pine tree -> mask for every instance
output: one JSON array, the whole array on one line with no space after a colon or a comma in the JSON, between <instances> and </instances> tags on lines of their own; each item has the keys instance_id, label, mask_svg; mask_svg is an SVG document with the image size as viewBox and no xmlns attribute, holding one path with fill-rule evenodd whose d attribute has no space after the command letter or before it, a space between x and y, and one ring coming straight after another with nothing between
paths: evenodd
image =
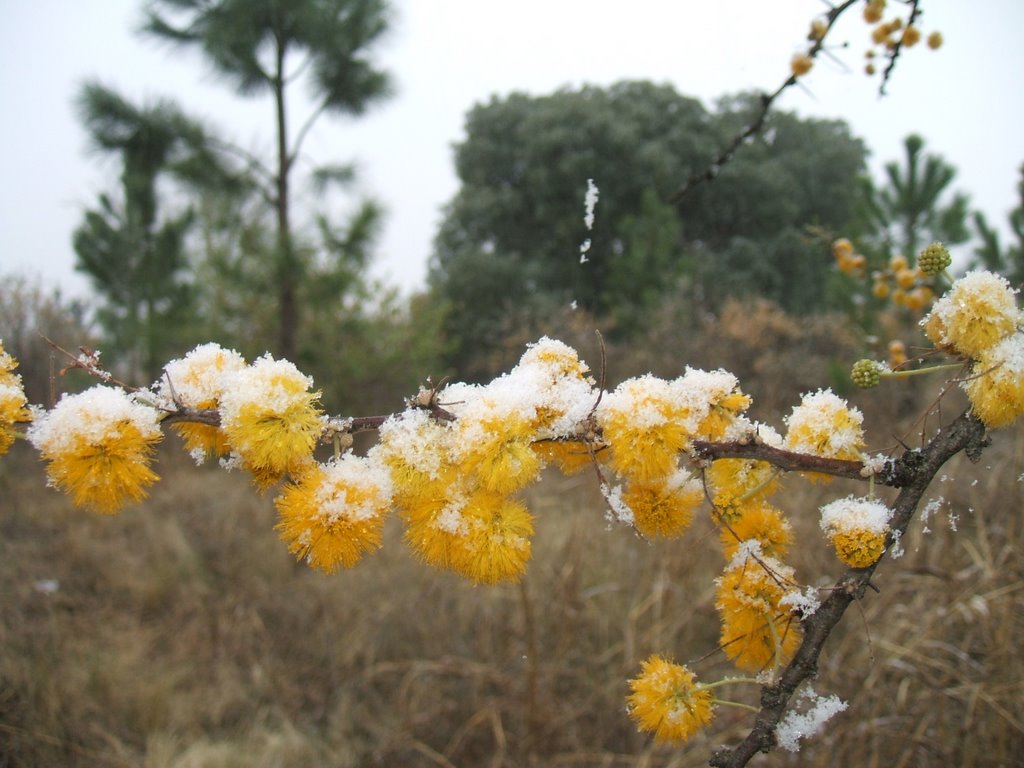
<instances>
[{"instance_id":1,"label":"pine tree","mask_svg":"<svg viewBox=\"0 0 1024 768\"><path fill-rule=\"evenodd\" d=\"M292 175L304 138L318 117L325 112L357 116L389 93L389 79L369 60L369 49L387 29L387 7L383 0L305 0L285 3L276 0L155 0L148 6L144 30L160 38L185 45L198 45L217 71L245 97L270 93L275 106L276 164L271 170L254 160L253 165L266 181L263 193L274 207L277 228L274 273L277 289L279 354L294 359L300 316L298 289L303 279L304 261L294 242L292 216ZM288 120L287 91L302 74L311 81L318 105L292 139Z\"/></svg>"}]
</instances>

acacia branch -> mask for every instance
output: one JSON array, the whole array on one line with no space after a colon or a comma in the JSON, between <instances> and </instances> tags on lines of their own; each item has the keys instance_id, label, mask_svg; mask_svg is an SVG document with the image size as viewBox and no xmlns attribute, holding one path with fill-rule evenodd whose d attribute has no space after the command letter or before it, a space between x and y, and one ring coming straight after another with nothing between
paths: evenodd
<instances>
[{"instance_id":1,"label":"acacia branch","mask_svg":"<svg viewBox=\"0 0 1024 768\"><path fill-rule=\"evenodd\" d=\"M708 763L714 768L742 768L759 752L768 752L776 746L775 729L787 710L789 701L800 685L816 675L818 658L825 643L851 603L862 598L880 561L864 569L850 568L839 578L828 597L815 613L803 619L803 640L793 659L782 671L776 682L762 687L760 709L753 727L744 740L734 747L717 750ZM902 488L895 501L886 544L887 551L906 531L932 479L949 459L962 451L974 462L988 443L985 427L969 410L955 420L920 450L909 451L900 459Z\"/></svg>"},{"instance_id":2,"label":"acacia branch","mask_svg":"<svg viewBox=\"0 0 1024 768\"><path fill-rule=\"evenodd\" d=\"M760 108L752 121L734 137L712 162L702 171L691 174L684 184L668 199L669 204L677 206L696 187L705 182L709 182L715 179L723 166L730 161L735 153L745 141L760 133L774 103L783 92L797 82L798 78L795 74L788 77L772 94L760 94ZM826 15L826 29L814 42L806 54L813 61L823 49L825 41L839 17L851 6L859 0L846 0L840 4L829 9ZM890 70L894 61L890 60Z\"/></svg>"}]
</instances>

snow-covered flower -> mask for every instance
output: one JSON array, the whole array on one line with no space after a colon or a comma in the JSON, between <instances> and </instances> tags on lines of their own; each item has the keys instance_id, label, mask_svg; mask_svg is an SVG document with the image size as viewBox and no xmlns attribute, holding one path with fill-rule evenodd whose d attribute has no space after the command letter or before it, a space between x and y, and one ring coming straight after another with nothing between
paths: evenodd
<instances>
[{"instance_id":1,"label":"snow-covered flower","mask_svg":"<svg viewBox=\"0 0 1024 768\"><path fill-rule=\"evenodd\" d=\"M0 341L0 455L6 453L14 442L16 426L31 420L31 413L27 407L27 401L20 376L13 372L18 364L14 357L7 353Z\"/></svg>"},{"instance_id":2,"label":"snow-covered flower","mask_svg":"<svg viewBox=\"0 0 1024 768\"><path fill-rule=\"evenodd\" d=\"M1005 278L988 271L970 271L955 282L951 289L935 302L930 313L920 322L930 340L938 346L947 348L966 357L977 359L982 352L1013 333L1022 317L1016 302L1016 293Z\"/></svg>"},{"instance_id":3,"label":"snow-covered flower","mask_svg":"<svg viewBox=\"0 0 1024 768\"><path fill-rule=\"evenodd\" d=\"M146 488L159 478L150 467L154 446L162 438L156 410L135 401L121 389L97 385L79 394L65 395L50 412L38 410L27 437L48 463L47 470L50 484L72 495L76 505L89 507L105 514L114 514L128 501L138 501L146 497Z\"/></svg>"},{"instance_id":4,"label":"snow-covered flower","mask_svg":"<svg viewBox=\"0 0 1024 768\"><path fill-rule=\"evenodd\" d=\"M709 724L714 715L714 703L711 690L698 682L695 676L687 667L669 661L662 656L654 655L642 662L640 674L628 682L631 692L627 699L629 713L641 731L653 733L656 741L672 743L684 742Z\"/></svg>"},{"instance_id":5,"label":"snow-covered flower","mask_svg":"<svg viewBox=\"0 0 1024 768\"><path fill-rule=\"evenodd\" d=\"M829 388L804 395L799 405L795 407L786 419L787 429L782 448L792 451L831 459L858 460L864 446L863 415L856 407L849 406L846 401L836 395Z\"/></svg>"},{"instance_id":6,"label":"snow-covered flower","mask_svg":"<svg viewBox=\"0 0 1024 768\"><path fill-rule=\"evenodd\" d=\"M990 428L998 428L1008 426L1024 413L1024 334L1018 332L1003 339L980 353L972 371L972 376L962 383L976 415Z\"/></svg>"},{"instance_id":7,"label":"snow-covered flower","mask_svg":"<svg viewBox=\"0 0 1024 768\"><path fill-rule=\"evenodd\" d=\"M305 560L311 567L330 573L340 566L352 567L368 552L379 548L382 540L383 521L391 499L391 481L386 467L370 458L347 454L324 465L316 464L303 471L298 480L287 485L275 502L281 518L276 527L292 553Z\"/></svg>"},{"instance_id":8,"label":"snow-covered flower","mask_svg":"<svg viewBox=\"0 0 1024 768\"><path fill-rule=\"evenodd\" d=\"M241 355L233 350L228 350L215 343L208 343L196 347L183 358L170 361L165 367L163 376L155 387L158 396L172 404L178 404L196 410L217 410L229 376L244 369L246 364ZM199 462L209 456L226 456L230 450L225 430L211 425L191 422L175 422L171 428L185 440L186 448Z\"/></svg>"},{"instance_id":9,"label":"snow-covered flower","mask_svg":"<svg viewBox=\"0 0 1024 768\"><path fill-rule=\"evenodd\" d=\"M880 501L864 497L848 497L832 501L821 508L820 526L832 543L840 560L851 567L860 568L868 567L878 560L884 551L892 511Z\"/></svg>"},{"instance_id":10,"label":"snow-covered flower","mask_svg":"<svg viewBox=\"0 0 1024 768\"><path fill-rule=\"evenodd\" d=\"M310 458L323 425L316 405L320 392L309 392L312 381L287 360L277 360L266 354L252 364L225 377L220 400L221 425L233 450L238 453L261 487L272 484L287 472Z\"/></svg>"}]
</instances>

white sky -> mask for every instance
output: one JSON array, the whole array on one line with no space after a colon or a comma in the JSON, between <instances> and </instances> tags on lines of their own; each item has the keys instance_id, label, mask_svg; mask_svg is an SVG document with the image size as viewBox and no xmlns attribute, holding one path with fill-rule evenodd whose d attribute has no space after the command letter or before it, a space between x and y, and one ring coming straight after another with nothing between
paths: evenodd
<instances>
[{"instance_id":1,"label":"white sky","mask_svg":"<svg viewBox=\"0 0 1024 768\"><path fill-rule=\"evenodd\" d=\"M516 90L542 95L565 85L606 84L629 78L672 83L680 93L702 99L709 109L718 96L747 89L773 90L788 73L788 59L802 47L809 20L826 7L820 0L732 0L728 2L634 0L630 3L574 0L519 0L513 4L476 0L396 0L393 29L377 59L395 78L399 95L358 121L322 119L303 147L311 163L358 161L362 189L380 198L389 214L372 271L408 291L422 284L441 206L457 191L450 146L461 137L464 113L475 103ZM117 166L90 153L73 108L73 98L83 80L94 78L136 102L168 95L248 149L270 157L273 148L272 107L268 98L241 100L212 74L196 52L184 52L133 34L141 15L141 0L0 0L0 23L5 33L0 70L5 115L0 130L0 233L0 273L35 274L75 295L86 291L84 278L74 273L71 234L99 193L117 188ZM915 131L960 171L956 183L993 222L1003 226L1006 212L1015 205L1018 168L1024 160L1024 47L1024 3L1019 0L922 0L924 30L941 29L947 42L937 53L918 46L902 58L885 99L877 97L877 83L861 73L868 28L854 11L830 40L850 46L835 51L839 63L821 58L802 88L789 89L779 106L806 115L844 118L873 151L873 167L900 155L902 138ZM601 188L615 183L595 167L592 174ZM291 125L302 124L302 104L294 103Z\"/></svg>"}]
</instances>

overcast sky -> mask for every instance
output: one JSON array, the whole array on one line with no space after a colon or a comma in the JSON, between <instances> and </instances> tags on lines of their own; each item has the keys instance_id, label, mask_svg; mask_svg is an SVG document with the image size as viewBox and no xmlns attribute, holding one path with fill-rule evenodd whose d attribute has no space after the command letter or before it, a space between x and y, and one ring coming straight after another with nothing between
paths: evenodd
<instances>
[{"instance_id":1,"label":"overcast sky","mask_svg":"<svg viewBox=\"0 0 1024 768\"><path fill-rule=\"evenodd\" d=\"M787 76L789 58L802 47L810 19L826 7L820 0L733 0L729 2L634 0L630 4L576 0L519 0L513 4L476 0L398 0L391 34L377 50L379 63L394 75L398 96L358 121L322 119L303 147L310 164L356 161L361 173L361 190L380 198L389 213L373 272L408 291L422 285L441 206L457 191L450 146L461 138L464 113L475 103L516 90L542 95L561 87L641 78L668 84L711 107L718 96L748 89L772 90ZM73 109L73 98L83 80L94 78L138 102L169 96L249 150L272 156L272 104L265 98L242 100L212 74L196 52L184 52L136 35L142 0L0 0L0 22L5 33L0 78L5 104L0 150L2 180L0 273L35 274L73 294L84 293L86 283L73 271L72 231L100 192L117 188L117 165L90 153ZM873 167L900 155L902 138L914 131L925 136L929 148L960 169L956 184L997 224L1015 204L1018 169L1024 159L1024 50L1018 41L1024 29L1024 3L1019 0L922 0L924 32L941 29L946 43L937 53L918 46L901 60L885 98L877 97L877 83L861 73L869 29L853 11L834 37L836 62L821 58L802 88L790 88L779 105L804 115L845 118L873 152ZM302 123L304 105L297 99L292 105L292 125ZM591 172L599 186L615 184L596 168Z\"/></svg>"}]
</instances>

